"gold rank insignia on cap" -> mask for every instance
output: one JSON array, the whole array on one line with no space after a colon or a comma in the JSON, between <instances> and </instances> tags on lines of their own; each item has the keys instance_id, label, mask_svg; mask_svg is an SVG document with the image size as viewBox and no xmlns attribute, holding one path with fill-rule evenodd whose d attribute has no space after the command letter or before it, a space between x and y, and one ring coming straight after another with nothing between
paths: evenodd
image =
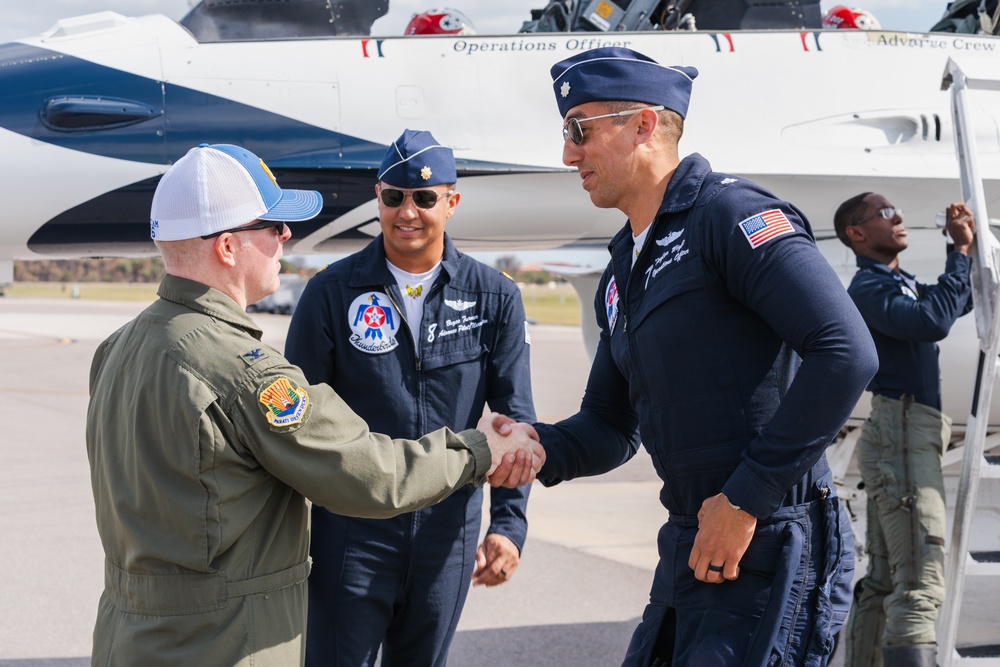
<instances>
[{"instance_id":1,"label":"gold rank insignia on cap","mask_svg":"<svg viewBox=\"0 0 1000 667\"><path fill-rule=\"evenodd\" d=\"M431 178L432 172L429 166L424 166L420 171L420 175L424 180L428 180Z\"/></svg>"},{"instance_id":2,"label":"gold rank insignia on cap","mask_svg":"<svg viewBox=\"0 0 1000 667\"><path fill-rule=\"evenodd\" d=\"M258 389L258 399L262 410L272 430L280 432L293 431L304 423L311 409L311 403L307 392L300 387L294 387L287 378L281 377Z\"/></svg>"}]
</instances>

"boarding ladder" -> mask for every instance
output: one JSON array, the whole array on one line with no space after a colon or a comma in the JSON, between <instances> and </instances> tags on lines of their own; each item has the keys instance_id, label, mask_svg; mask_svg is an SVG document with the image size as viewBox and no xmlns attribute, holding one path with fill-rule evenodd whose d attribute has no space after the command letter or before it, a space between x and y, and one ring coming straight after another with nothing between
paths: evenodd
<instances>
[{"instance_id":1,"label":"boarding ladder","mask_svg":"<svg viewBox=\"0 0 1000 667\"><path fill-rule=\"evenodd\" d=\"M979 357L976 383L963 447L956 451L963 457L952 530L946 558L946 593L938 630L938 659L941 666L970 665L1000 667L1000 647L955 647L966 576L1000 576L1000 553L969 552L969 541L981 478L1000 478L1000 457L984 457L989 412L994 384L1000 368L1000 319L997 312L1000 307L1000 244L990 229L983 184L979 171L969 94L969 90L1000 91L1000 78L995 72L982 74L966 71L950 58L943 75L942 90L951 89L952 116L963 199L974 213L977 223L976 241L973 245L972 284L975 319L979 341Z\"/></svg>"}]
</instances>

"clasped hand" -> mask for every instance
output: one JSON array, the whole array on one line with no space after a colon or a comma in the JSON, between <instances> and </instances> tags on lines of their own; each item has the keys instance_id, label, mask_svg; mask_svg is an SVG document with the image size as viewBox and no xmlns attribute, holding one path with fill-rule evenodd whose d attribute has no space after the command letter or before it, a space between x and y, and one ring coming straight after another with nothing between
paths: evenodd
<instances>
[{"instance_id":1,"label":"clasped hand","mask_svg":"<svg viewBox=\"0 0 1000 667\"><path fill-rule=\"evenodd\" d=\"M512 488L532 482L545 462L545 451L539 441L538 434L530 424L518 422L498 413L489 413L480 419L476 428L486 434L492 457L492 465L486 476L491 485Z\"/></svg>"}]
</instances>

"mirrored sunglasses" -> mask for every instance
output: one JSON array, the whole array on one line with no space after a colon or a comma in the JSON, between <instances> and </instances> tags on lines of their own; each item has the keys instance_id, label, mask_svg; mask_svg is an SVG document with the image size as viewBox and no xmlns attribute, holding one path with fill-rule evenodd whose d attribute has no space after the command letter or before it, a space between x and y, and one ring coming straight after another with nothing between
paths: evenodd
<instances>
[{"instance_id":1,"label":"mirrored sunglasses","mask_svg":"<svg viewBox=\"0 0 1000 667\"><path fill-rule=\"evenodd\" d=\"M449 190L445 192L441 193L431 190L422 190L406 191L397 189L381 187L379 190L380 201L387 207L394 208L401 206L405 200L406 196L410 196L415 206L422 209L429 209L435 206L440 199L444 199L454 193L454 190Z\"/></svg>"},{"instance_id":2,"label":"mirrored sunglasses","mask_svg":"<svg viewBox=\"0 0 1000 667\"><path fill-rule=\"evenodd\" d=\"M873 214L865 218L854 223L852 226L861 224L877 217L881 217L886 220L891 220L897 215L902 219L904 215L902 208L890 207L885 207L880 209Z\"/></svg>"},{"instance_id":3,"label":"mirrored sunglasses","mask_svg":"<svg viewBox=\"0 0 1000 667\"><path fill-rule=\"evenodd\" d=\"M564 141L568 139L572 141L575 145L581 145L584 140L583 130L580 125L583 122L604 118L622 116L630 116L645 110L659 111L666 107L660 105L653 106L584 118L570 118L564 123L562 132Z\"/></svg>"},{"instance_id":4,"label":"mirrored sunglasses","mask_svg":"<svg viewBox=\"0 0 1000 667\"><path fill-rule=\"evenodd\" d=\"M225 233L232 233L274 228L275 234L279 236L284 233L285 222L281 221L261 221L250 225L224 230L207 235L200 236L203 239L208 239L219 236Z\"/></svg>"}]
</instances>

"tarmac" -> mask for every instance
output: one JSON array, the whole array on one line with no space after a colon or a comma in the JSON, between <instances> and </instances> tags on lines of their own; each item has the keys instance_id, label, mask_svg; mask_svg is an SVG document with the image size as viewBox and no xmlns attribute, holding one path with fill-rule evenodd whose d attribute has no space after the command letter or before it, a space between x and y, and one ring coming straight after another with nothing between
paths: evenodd
<instances>
[{"instance_id":1,"label":"tarmac","mask_svg":"<svg viewBox=\"0 0 1000 667\"><path fill-rule=\"evenodd\" d=\"M7 418L0 444L3 465L0 469L0 615L0 667L81 667L89 664L93 624L103 583L103 553L96 529L84 437L90 361L98 343L144 308L144 303L0 297L0 396ZM535 483L529 502L529 530L520 565L510 581L495 588L472 589L450 654L449 665L483 667L522 665L545 667L603 667L619 664L644 607L657 558L655 537L667 514L658 501L659 482L646 454L642 451L632 461L609 474L546 488ZM539 421L554 421L574 413L579 406L590 365L578 327L531 325L533 389ZM256 314L268 344L282 350L289 320L288 316ZM993 594L980 601L979 624L995 634Z\"/></svg>"}]
</instances>

